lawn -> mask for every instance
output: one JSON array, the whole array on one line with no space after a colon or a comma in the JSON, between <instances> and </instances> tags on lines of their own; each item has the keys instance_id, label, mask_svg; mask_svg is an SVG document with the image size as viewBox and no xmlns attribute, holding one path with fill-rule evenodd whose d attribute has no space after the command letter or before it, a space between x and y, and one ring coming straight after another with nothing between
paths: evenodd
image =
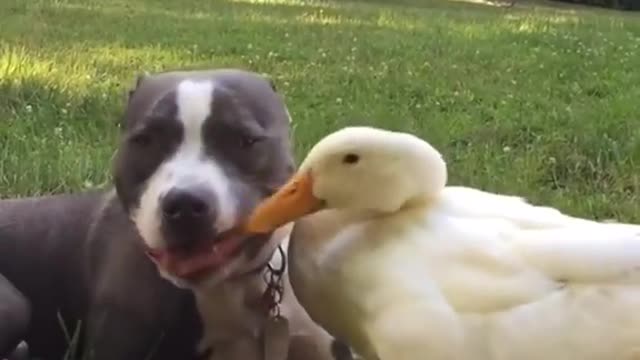
<instances>
[{"instance_id":1,"label":"lawn","mask_svg":"<svg viewBox=\"0 0 640 360\"><path fill-rule=\"evenodd\" d=\"M366 1L78 0L2 0L0 42L0 198L72 191L108 185L111 157L118 140L118 123L127 91L140 71L232 66L270 74L286 97L294 122L297 158L325 133L348 124L366 124L418 133L443 151L450 166L451 182L518 195L579 215L640 221L640 16L611 11L564 7L520 6L511 9L441 0Z\"/></svg>"}]
</instances>

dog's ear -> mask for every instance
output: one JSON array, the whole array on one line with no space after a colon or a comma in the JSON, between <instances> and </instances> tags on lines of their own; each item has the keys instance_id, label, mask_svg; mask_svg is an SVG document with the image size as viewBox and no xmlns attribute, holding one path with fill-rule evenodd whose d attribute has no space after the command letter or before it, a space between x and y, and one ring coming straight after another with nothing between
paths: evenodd
<instances>
[{"instance_id":1,"label":"dog's ear","mask_svg":"<svg viewBox=\"0 0 640 360\"><path fill-rule=\"evenodd\" d=\"M134 88L128 90L127 101L128 102L130 101L132 97L135 92L140 86L145 79L149 76L149 73L145 71L137 75L136 79L135 86Z\"/></svg>"},{"instance_id":2,"label":"dog's ear","mask_svg":"<svg viewBox=\"0 0 640 360\"><path fill-rule=\"evenodd\" d=\"M266 81L268 81L271 87L274 92L278 92L275 82L271 76L265 73L263 73L261 74Z\"/></svg>"},{"instance_id":3,"label":"dog's ear","mask_svg":"<svg viewBox=\"0 0 640 360\"><path fill-rule=\"evenodd\" d=\"M275 91L273 92L278 92L277 88L275 84L275 82L272 78L268 78L269 84L270 82L271 88Z\"/></svg>"},{"instance_id":4,"label":"dog's ear","mask_svg":"<svg viewBox=\"0 0 640 360\"><path fill-rule=\"evenodd\" d=\"M145 71L146 72L139 73L136 77L135 83L134 87L130 87L126 92L126 99L125 103L127 107L130 103L132 98L135 93L140 86L149 75L149 73ZM126 124L126 119L124 113L118 125L120 128L124 128Z\"/></svg>"}]
</instances>

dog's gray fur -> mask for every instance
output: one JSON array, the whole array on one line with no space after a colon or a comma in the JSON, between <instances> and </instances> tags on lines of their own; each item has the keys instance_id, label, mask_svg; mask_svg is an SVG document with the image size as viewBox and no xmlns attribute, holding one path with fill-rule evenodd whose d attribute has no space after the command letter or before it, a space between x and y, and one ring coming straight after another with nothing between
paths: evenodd
<instances>
[{"instance_id":1,"label":"dog's gray fur","mask_svg":"<svg viewBox=\"0 0 640 360\"><path fill-rule=\"evenodd\" d=\"M211 358L220 359L220 349L249 344L258 350L265 316L246 303L256 300L265 288L259 268L269 261L281 261L271 256L286 234L280 233L249 241L233 259L200 281L185 280L145 256L145 250L188 251L203 238L211 238L233 226L261 199L269 195L288 178L294 169L289 140L289 116L285 105L270 81L254 73L236 70L170 72L140 77L130 95L122 123L122 139L114 160L114 190L0 201L0 299L0 358L7 355L24 338L29 345L31 355L50 360L61 359L68 346L62 324L71 333L80 329L79 352L98 360L197 359L204 349L212 350ZM285 275L286 294L281 312L290 319L293 337L288 359L331 360L331 337L311 321L294 298ZM186 226L163 215L169 192L176 189L189 192L206 211ZM204 221L215 226L203 227Z\"/></svg>"}]
</instances>

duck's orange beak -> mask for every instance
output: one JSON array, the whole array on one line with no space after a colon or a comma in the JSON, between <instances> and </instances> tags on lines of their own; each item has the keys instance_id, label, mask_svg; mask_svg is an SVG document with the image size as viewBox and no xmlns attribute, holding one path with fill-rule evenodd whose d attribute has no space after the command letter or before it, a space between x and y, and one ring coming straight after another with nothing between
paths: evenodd
<instances>
[{"instance_id":1,"label":"duck's orange beak","mask_svg":"<svg viewBox=\"0 0 640 360\"><path fill-rule=\"evenodd\" d=\"M244 231L251 233L269 233L286 224L311 213L318 211L323 208L324 203L313 195L313 180L310 172L303 172L295 175L282 187L274 194L260 203L254 210L248 219L244 226Z\"/></svg>"}]
</instances>

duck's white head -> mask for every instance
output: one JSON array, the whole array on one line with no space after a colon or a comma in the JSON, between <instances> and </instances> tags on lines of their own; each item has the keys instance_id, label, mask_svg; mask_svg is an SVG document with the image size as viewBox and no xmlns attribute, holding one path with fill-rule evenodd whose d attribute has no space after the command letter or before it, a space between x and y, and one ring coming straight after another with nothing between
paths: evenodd
<instances>
[{"instance_id":1,"label":"duck's white head","mask_svg":"<svg viewBox=\"0 0 640 360\"><path fill-rule=\"evenodd\" d=\"M407 205L427 201L437 195L446 186L447 172L446 164L439 152L429 144L414 135L368 127L347 127L333 133L320 140L310 151L293 177L277 192L258 206L247 222L247 230L254 232L270 231L287 223L324 208L347 209L388 213L394 212Z\"/></svg>"}]
</instances>

